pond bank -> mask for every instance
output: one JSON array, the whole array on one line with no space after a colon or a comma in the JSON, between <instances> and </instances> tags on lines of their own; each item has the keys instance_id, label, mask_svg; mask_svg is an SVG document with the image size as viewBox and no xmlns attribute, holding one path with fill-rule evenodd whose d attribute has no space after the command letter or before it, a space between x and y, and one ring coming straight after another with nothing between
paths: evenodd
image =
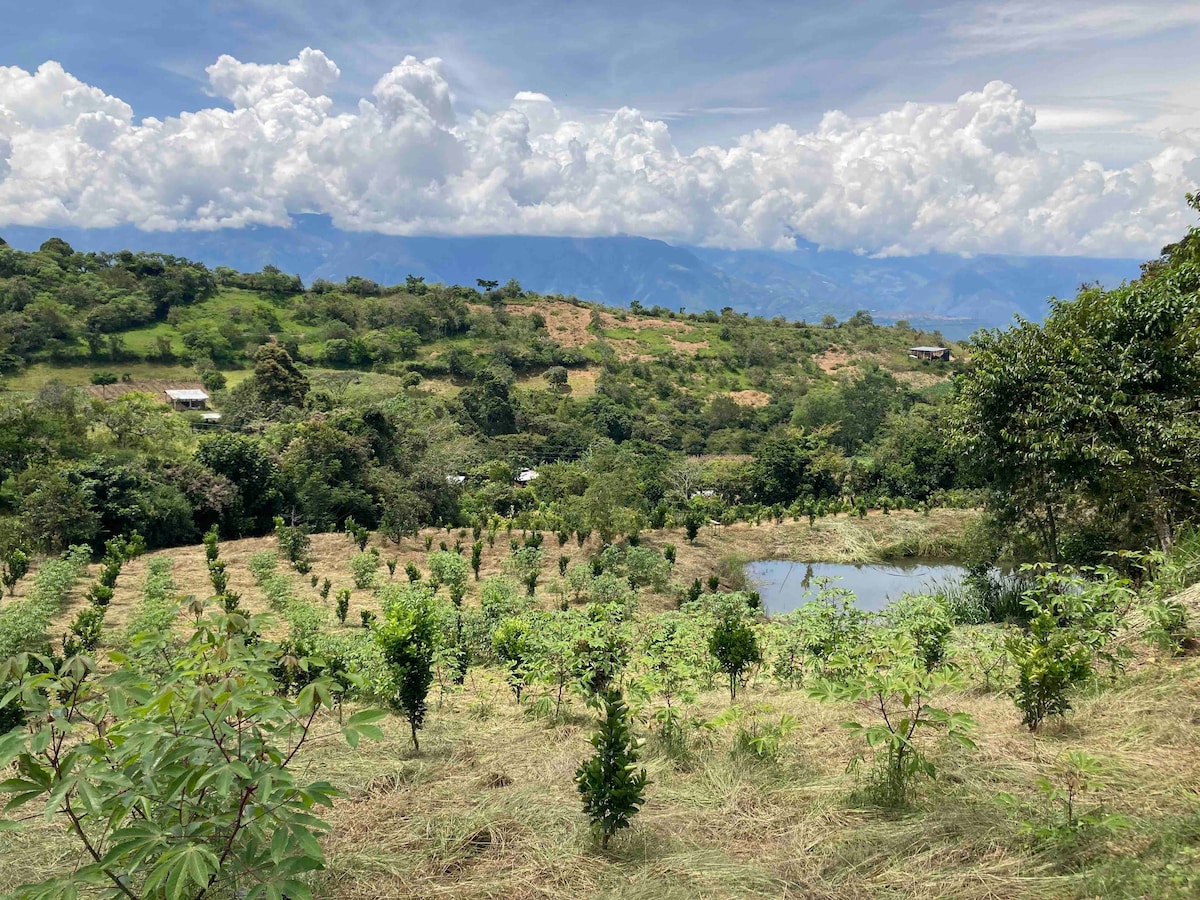
<instances>
[{"instance_id":1,"label":"pond bank","mask_svg":"<svg viewBox=\"0 0 1200 900\"><path fill-rule=\"evenodd\" d=\"M757 526L748 523L704 527L694 544L689 544L681 528L642 533L643 543L659 549L669 542L677 547L677 566L672 580L687 583L697 577L703 581L715 573L720 575L724 589L742 589L746 585L738 582L746 563L757 560L817 561L835 563L877 563L911 559L956 561L962 558L964 536L981 515L979 510L936 509L926 515L911 511L896 511L887 516L875 511L862 519L845 514L820 518L811 527L807 521L765 522Z\"/></svg>"}]
</instances>

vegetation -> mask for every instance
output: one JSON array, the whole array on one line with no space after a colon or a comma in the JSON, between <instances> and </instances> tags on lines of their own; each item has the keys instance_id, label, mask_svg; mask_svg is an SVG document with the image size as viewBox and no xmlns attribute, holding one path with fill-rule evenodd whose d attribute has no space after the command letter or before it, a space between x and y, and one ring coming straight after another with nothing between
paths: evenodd
<instances>
[{"instance_id":1,"label":"vegetation","mask_svg":"<svg viewBox=\"0 0 1200 900\"><path fill-rule=\"evenodd\" d=\"M911 330L875 326L867 315L819 326L714 313L609 310L482 280L478 289L409 282L391 289L357 279L308 286L270 269L250 276L147 255L86 256L54 241L31 255L0 248L0 307L23 331L4 346L11 390L0 397L0 689L0 762L5 768L0 890L22 896L683 896L872 895L886 889L912 896L1195 896L1198 890L1197 723L1194 624L1200 601L1200 538L1190 521L1195 469L1194 231L1131 284L1057 303L1048 321L981 335L948 365L907 361ZM970 563L969 577L869 614L837 584L815 581L797 612L772 618L741 576L742 560L774 556L845 560L941 555ZM118 372L151 350L212 384L224 423L213 429L127 389ZM31 381L50 366L65 376L83 368L91 390Z\"/></svg>"}]
</instances>

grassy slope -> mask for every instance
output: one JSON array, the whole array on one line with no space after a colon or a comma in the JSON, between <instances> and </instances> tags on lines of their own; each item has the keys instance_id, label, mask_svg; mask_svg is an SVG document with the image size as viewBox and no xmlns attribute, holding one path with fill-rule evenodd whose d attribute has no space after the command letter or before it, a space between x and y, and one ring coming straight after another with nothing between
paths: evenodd
<instances>
[{"instance_id":1,"label":"grassy slope","mask_svg":"<svg viewBox=\"0 0 1200 900\"><path fill-rule=\"evenodd\" d=\"M343 898L416 897L1024 897L1195 897L1200 849L1200 715L1200 657L1158 660L1131 637L1137 656L1124 676L1080 699L1066 723L1030 736L1006 696L972 690L944 698L946 706L969 711L980 722L976 751L938 749L939 781L923 788L911 811L893 815L862 806L854 796L856 777L845 770L856 749L839 723L857 711L826 706L760 677L750 684L741 702L796 716L801 724L774 765L732 757L729 729L710 734L690 765L679 769L650 746L646 761L653 780L646 808L608 857L593 850L571 778L588 749L589 720L578 703L568 721L555 727L522 717L497 671L473 671L462 694L434 698L420 755L411 754L402 722L390 720L384 741L350 751L333 740L318 743L307 758L307 775L331 780L346 792L330 817L335 831L325 842L330 866L315 885L316 896ZM1113 784L1084 806L1100 802L1132 819L1132 828L1113 837L1034 848L1018 833L1018 818L995 799L1002 790L1035 801L1034 782L1065 752L1075 748L1103 757L1115 773ZM752 545L774 556L801 551L807 524L706 531L694 548L675 535L646 535L649 542L678 544L680 577L711 571L712 560ZM55 827L36 822L23 836L0 836L0 891L42 873L69 868L77 858ZM315 536L316 573L347 585L350 544L342 535ZM853 537L841 550L914 524L898 516L821 523ZM274 542L257 539L225 543L221 552L251 606L262 604L244 566L248 554ZM181 590L207 593L201 548L170 551ZM139 591L147 563L139 559L123 574L108 622L118 628ZM720 688L702 693L698 707L707 718L727 707ZM485 574L497 568L505 535L485 555ZM402 559L423 557L423 544L411 540L397 550ZM963 513L935 523L939 533L961 529ZM1184 593L1194 618L1200 613L1200 588ZM351 616L372 598L356 591ZM648 598L647 610L667 602Z\"/></svg>"}]
</instances>

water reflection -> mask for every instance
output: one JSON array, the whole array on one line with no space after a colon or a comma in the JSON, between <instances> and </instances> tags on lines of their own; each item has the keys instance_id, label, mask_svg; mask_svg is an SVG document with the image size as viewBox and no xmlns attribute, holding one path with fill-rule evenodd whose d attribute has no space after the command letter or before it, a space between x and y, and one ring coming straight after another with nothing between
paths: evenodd
<instances>
[{"instance_id":1,"label":"water reflection","mask_svg":"<svg viewBox=\"0 0 1200 900\"><path fill-rule=\"evenodd\" d=\"M857 607L869 611L878 611L904 594L927 592L937 586L959 581L967 573L965 568L955 564L910 562L872 565L862 564L814 563L774 560L766 560L747 564L746 571L748 578L761 595L764 607L769 614L774 615L790 612L814 597L824 579L833 579L831 586L850 590L855 594Z\"/></svg>"}]
</instances>

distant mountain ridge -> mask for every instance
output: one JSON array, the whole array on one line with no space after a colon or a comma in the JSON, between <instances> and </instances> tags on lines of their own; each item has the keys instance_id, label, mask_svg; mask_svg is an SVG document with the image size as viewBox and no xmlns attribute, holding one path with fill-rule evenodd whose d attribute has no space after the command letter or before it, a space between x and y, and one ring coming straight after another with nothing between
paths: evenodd
<instances>
[{"instance_id":1,"label":"distant mountain ridge","mask_svg":"<svg viewBox=\"0 0 1200 900\"><path fill-rule=\"evenodd\" d=\"M337 230L326 217L302 216L292 228L252 228L206 232L144 232L128 226L100 229L0 226L0 234L14 247L33 250L49 237L60 236L80 250L153 250L253 272L270 263L309 282L319 277L337 280L356 274L390 285L413 273L432 281L474 285L476 278L515 279L538 293L572 294L586 300L626 306L632 301L694 311L729 307L753 314L815 320L828 313L843 319L859 309L869 309L881 322L901 319L960 338L979 327L1005 326L1016 315L1037 320L1045 314L1049 296L1071 297L1082 283L1099 282L1107 287L1138 276L1139 260L1077 257L979 256L966 258L948 254L878 259L842 251L825 251L799 240L795 251L729 250L676 246L657 240L625 236L582 238L503 236L461 237L405 237Z\"/></svg>"}]
</instances>

